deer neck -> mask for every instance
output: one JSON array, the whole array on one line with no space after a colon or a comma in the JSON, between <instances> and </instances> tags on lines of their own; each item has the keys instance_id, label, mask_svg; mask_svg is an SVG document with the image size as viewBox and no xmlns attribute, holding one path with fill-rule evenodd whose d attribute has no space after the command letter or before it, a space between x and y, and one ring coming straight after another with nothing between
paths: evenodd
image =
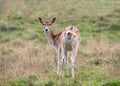
<instances>
[{"instance_id":1,"label":"deer neck","mask_svg":"<svg viewBox=\"0 0 120 86\"><path fill-rule=\"evenodd\" d=\"M50 32L46 32L46 36L49 43L56 47L55 44L55 36L52 31L48 31Z\"/></svg>"}]
</instances>

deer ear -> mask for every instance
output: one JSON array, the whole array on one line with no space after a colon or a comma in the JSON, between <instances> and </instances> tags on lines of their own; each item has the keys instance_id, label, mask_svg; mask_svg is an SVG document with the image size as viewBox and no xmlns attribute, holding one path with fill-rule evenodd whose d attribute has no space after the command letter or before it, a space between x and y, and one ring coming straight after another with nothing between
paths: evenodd
<instances>
[{"instance_id":1,"label":"deer ear","mask_svg":"<svg viewBox=\"0 0 120 86\"><path fill-rule=\"evenodd\" d=\"M54 23L56 19L57 18L53 18L51 22L52 23Z\"/></svg>"},{"instance_id":2,"label":"deer ear","mask_svg":"<svg viewBox=\"0 0 120 86\"><path fill-rule=\"evenodd\" d=\"M42 25L43 23L42 18L39 17L39 21Z\"/></svg>"}]
</instances>

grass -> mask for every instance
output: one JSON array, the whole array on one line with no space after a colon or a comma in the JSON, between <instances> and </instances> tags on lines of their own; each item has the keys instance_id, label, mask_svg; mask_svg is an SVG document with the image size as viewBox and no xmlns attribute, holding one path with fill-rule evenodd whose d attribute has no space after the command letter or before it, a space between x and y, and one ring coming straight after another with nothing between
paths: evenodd
<instances>
[{"instance_id":1,"label":"grass","mask_svg":"<svg viewBox=\"0 0 120 86\"><path fill-rule=\"evenodd\" d=\"M118 44L110 44L104 41L97 41L92 39L90 43L89 41L86 46L81 46L81 50L78 53L76 60L75 72L76 71L75 79L70 78L70 73L69 76L66 76L65 69L62 73L62 75L58 76L56 73L56 68L55 59L56 57L55 52L52 47L53 46L50 47L49 45L39 44L34 45L33 43L29 42L29 45L27 41L20 40L18 44L14 46L14 50L9 48L13 48L13 47L8 46L4 45L5 46L4 48L2 44L2 63L4 70L2 68L1 73L4 78L5 77L6 77L5 82L7 81L8 83L6 84L11 84L11 86L16 83L19 84L19 79L24 79L25 77L26 82L23 84L33 84L33 86L49 86L49 84L51 84L55 86L59 86L64 85L69 86L76 85L74 86L85 85L85 86L92 85L97 86L109 83L108 81L109 79L113 80L113 82L109 82L114 84L114 79L119 81L119 61L120 57L119 56L119 52L120 48L119 47L120 45ZM29 76L33 77L34 78L36 77L35 81L34 79L33 81ZM80 53L84 53L88 54L88 56L83 54ZM32 80L32 82L29 82L29 77L31 81ZM95 45L91 45L92 42ZM2 77L1 80L2 81L3 81ZM107 43L107 46L103 46L106 45ZM44 46L41 48L39 47ZM100 45L99 46L99 47L96 46ZM45 52L43 51L44 49L45 51ZM110 46L111 48L108 47Z\"/></svg>"},{"instance_id":2,"label":"grass","mask_svg":"<svg viewBox=\"0 0 120 86\"><path fill-rule=\"evenodd\" d=\"M82 0L78 1L79 0L68 0L70 1L63 0L59 1L51 0L52 1L46 0L40 0L42 1L36 0L32 1L32 0L27 1L21 0L22 1L16 0L0 0L0 86L119 86L120 82L120 43L120 23L119 25L120 19L120 0L113 0L107 1L103 0L97 1L99 0L85 0L87 1ZM69 25L74 25L79 28L82 40L80 46L76 59L75 64L75 77L73 80L70 75L70 62L69 65L69 73L67 76L65 68L59 76L58 76L56 72L56 53L52 46L48 44L46 39L41 25L39 24L38 19L39 16L45 19L49 19L53 17L57 17L56 23L53 26L53 30L55 34L60 31L64 28ZM69 55L70 57L70 52Z\"/></svg>"}]
</instances>

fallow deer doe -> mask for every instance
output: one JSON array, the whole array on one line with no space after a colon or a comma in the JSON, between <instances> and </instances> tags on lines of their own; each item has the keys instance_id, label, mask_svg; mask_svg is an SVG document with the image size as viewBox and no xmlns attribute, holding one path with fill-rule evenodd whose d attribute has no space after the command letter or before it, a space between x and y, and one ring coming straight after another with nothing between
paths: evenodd
<instances>
[{"instance_id":1,"label":"fallow deer doe","mask_svg":"<svg viewBox=\"0 0 120 86\"><path fill-rule=\"evenodd\" d=\"M67 51L72 50L72 55L70 59L71 63L71 72L73 79L74 77L74 61L78 50L80 38L80 34L78 29L77 28L73 26L69 26L67 27L62 31L55 35L56 34L53 34L51 27L51 25L55 22L56 18L51 19L53 20L46 20L48 21L41 20L43 19L39 17L39 21L44 27L45 34L48 40L55 48L57 52L57 73L59 74L60 71L64 63L66 65L66 69L68 73L68 62Z\"/></svg>"}]
</instances>

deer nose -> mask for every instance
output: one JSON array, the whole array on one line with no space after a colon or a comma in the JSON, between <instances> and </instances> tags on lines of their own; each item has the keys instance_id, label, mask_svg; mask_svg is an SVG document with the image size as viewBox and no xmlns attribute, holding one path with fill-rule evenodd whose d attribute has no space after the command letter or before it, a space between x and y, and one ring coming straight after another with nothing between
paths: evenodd
<instances>
[{"instance_id":1,"label":"deer nose","mask_svg":"<svg viewBox=\"0 0 120 86\"><path fill-rule=\"evenodd\" d=\"M46 27L45 31L47 32L48 30Z\"/></svg>"}]
</instances>

